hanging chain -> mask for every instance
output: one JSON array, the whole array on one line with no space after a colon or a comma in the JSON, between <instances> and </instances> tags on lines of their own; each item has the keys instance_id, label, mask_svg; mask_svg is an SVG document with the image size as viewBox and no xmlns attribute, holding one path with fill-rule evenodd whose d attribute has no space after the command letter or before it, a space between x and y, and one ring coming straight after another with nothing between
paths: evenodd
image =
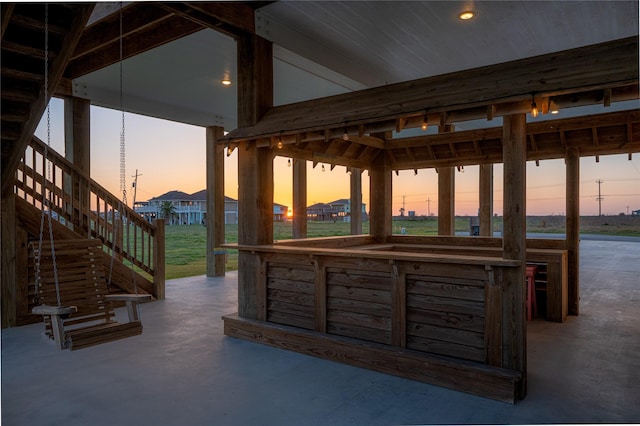
<instances>
[{"instance_id":1,"label":"hanging chain","mask_svg":"<svg viewBox=\"0 0 640 426\"><path fill-rule=\"evenodd\" d=\"M126 160L125 137L125 114L123 104L123 20L122 1L120 4L120 30L119 47L120 61L119 68L120 98L120 106L122 117L122 123L120 137L120 190L122 194L122 200L124 205L127 206L126 179L126 165L125 158Z\"/></svg>"},{"instance_id":2,"label":"hanging chain","mask_svg":"<svg viewBox=\"0 0 640 426\"><path fill-rule=\"evenodd\" d=\"M40 284L40 279L43 237L44 231L44 219L45 213L48 217L48 223L50 244L54 275L54 282L56 291L57 307L61 306L61 299L59 285L57 265L55 254L54 243L53 228L51 216L53 191L49 190L49 195L47 198L47 182L51 180L51 163L48 159L48 151L50 147L51 137L50 103L47 102L46 114L47 132L47 143L44 150L43 157L43 165L46 169L46 173L43 173L42 182L42 212L40 225L39 246L36 261L36 298ZM49 100L49 13L48 4L45 2L45 15L44 38L45 49L44 56L44 93L45 99Z\"/></svg>"}]
</instances>

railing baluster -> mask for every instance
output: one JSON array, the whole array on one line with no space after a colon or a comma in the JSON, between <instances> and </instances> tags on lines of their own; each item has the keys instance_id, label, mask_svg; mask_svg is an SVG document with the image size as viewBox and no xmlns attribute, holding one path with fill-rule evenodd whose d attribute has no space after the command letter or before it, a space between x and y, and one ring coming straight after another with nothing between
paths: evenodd
<instances>
[{"instance_id":1,"label":"railing baluster","mask_svg":"<svg viewBox=\"0 0 640 426\"><path fill-rule=\"evenodd\" d=\"M16 195L38 208L43 208L42 203L43 197L47 198L54 218L59 221L64 221L78 227L78 231L102 240L104 244L122 258L126 259L152 276L154 276L156 265L153 265L156 233L154 225L140 216L127 206L119 207L119 200L93 180L89 179L66 159L51 149L47 148L43 142L34 136L25 151L22 162L16 174ZM121 226L116 228L115 213L121 215ZM124 221L128 224L126 234L124 232ZM64 190L68 179L69 191ZM46 171L50 167L50 176ZM127 245L123 244L127 237ZM47 149L47 156L43 155Z\"/></svg>"}]
</instances>

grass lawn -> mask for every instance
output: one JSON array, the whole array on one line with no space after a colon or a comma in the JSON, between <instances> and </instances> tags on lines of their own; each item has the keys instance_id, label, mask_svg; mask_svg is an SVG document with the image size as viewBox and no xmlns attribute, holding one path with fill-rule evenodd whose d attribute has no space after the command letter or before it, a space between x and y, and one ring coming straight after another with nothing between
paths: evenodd
<instances>
[{"instance_id":1,"label":"grass lawn","mask_svg":"<svg viewBox=\"0 0 640 426\"><path fill-rule=\"evenodd\" d=\"M206 274L206 228L200 225L171 225L166 227L165 251L166 271L166 279L171 279L189 276L202 275ZM612 223L615 217L602 217L594 219L586 218L581 219L581 232L601 234L640 236L640 226L635 225L637 221L632 221L633 225L620 225ZM427 220L393 220L393 234L400 234L403 227L411 235L437 235L437 221L434 217ZM350 223L342 222L308 222L308 237L316 237L350 235ZM564 217L535 217L527 218L527 227L530 232L541 232L564 233ZM292 238L292 223L275 222L274 227L274 240L284 240ZM225 225L226 242L231 243L237 242L238 230L237 225ZM237 270L238 255L236 250L228 250L226 270ZM469 231L469 217L457 217L456 222L456 231ZM500 230L502 225L502 218L497 216L494 220L494 230ZM362 229L366 235L369 231L369 223L365 222Z\"/></svg>"}]
</instances>

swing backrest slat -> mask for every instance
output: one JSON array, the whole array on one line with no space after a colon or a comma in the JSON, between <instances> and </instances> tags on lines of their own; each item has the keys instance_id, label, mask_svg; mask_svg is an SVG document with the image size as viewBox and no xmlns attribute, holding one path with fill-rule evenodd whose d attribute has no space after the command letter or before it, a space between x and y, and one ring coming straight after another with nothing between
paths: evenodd
<instances>
[{"instance_id":1,"label":"swing backrest slat","mask_svg":"<svg viewBox=\"0 0 640 426\"><path fill-rule=\"evenodd\" d=\"M36 283L38 290L39 303L44 305L57 306L55 275L55 269L57 269L58 283L61 306L77 306L77 312L64 319L64 327L91 322L100 323L111 323L114 315L110 305L106 298L109 292L102 262L103 250L101 241L96 239L57 240L53 245L53 251L50 243L43 241L41 252L37 242L29 244L36 264L40 255L40 267L36 266ZM53 260L55 254L55 267Z\"/></svg>"}]
</instances>

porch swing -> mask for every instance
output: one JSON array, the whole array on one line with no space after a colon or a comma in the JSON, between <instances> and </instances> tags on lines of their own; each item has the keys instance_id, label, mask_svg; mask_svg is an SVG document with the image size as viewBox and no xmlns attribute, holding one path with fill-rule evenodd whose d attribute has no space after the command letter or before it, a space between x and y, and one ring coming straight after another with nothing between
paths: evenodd
<instances>
[{"instance_id":1,"label":"porch swing","mask_svg":"<svg viewBox=\"0 0 640 426\"><path fill-rule=\"evenodd\" d=\"M151 294L119 294L109 295L115 250L115 246L112 247L111 263L108 284L106 278L102 261L103 251L102 242L98 239L67 239L54 243L51 200L47 198L46 179L51 177L51 166L48 161L48 149L50 145L50 110L47 106L47 139L43 159L47 164L47 176L42 176L42 210L39 241L30 243L29 247L35 260L35 275L36 297L40 305L33 308L31 313L43 316L46 336L55 341L57 348L75 350L141 334L142 326L138 309L138 304L151 300ZM45 3L45 97L49 94L48 78L48 8ZM124 302L127 308L128 322L121 323L116 321L112 302ZM43 241L45 216L48 218L49 242ZM121 135L121 157L124 152L124 109L123 111L123 129ZM118 211L122 212L122 205L126 203L126 189L123 189L123 200ZM131 265L134 289L137 293L135 282L135 273ZM114 236L117 228L114 211L113 220ZM122 34L122 11L121 13L121 36ZM122 70L120 88L122 93ZM120 214L118 220L122 220Z\"/></svg>"}]
</instances>

